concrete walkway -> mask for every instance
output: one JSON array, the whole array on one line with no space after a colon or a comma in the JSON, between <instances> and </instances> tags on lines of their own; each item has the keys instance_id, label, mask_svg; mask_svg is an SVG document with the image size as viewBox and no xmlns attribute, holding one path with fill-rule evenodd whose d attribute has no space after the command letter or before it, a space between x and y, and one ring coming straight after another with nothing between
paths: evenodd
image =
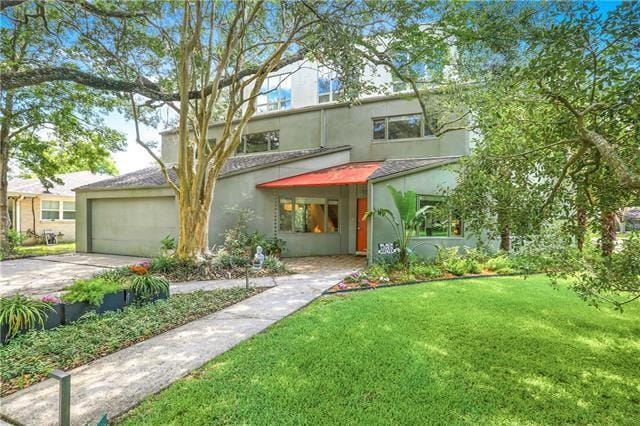
<instances>
[{"instance_id":1,"label":"concrete walkway","mask_svg":"<svg viewBox=\"0 0 640 426\"><path fill-rule=\"evenodd\" d=\"M128 265L145 259L133 257L113 255L86 253L69 253L64 254L0 261L0 297L6 297L18 293L25 295L38 296L58 293L61 289L70 284L76 279L90 277L96 273L110 268Z\"/></svg>"},{"instance_id":2,"label":"concrete walkway","mask_svg":"<svg viewBox=\"0 0 640 426\"><path fill-rule=\"evenodd\" d=\"M94 423L105 413L111 418L120 415L136 405L149 395L156 393L203 364L306 305L354 269L350 267L274 278L275 287L230 307L70 371L72 391L72 425ZM27 425L56 425L58 405L57 383L50 379L0 400L0 413L14 421Z\"/></svg>"}]
</instances>

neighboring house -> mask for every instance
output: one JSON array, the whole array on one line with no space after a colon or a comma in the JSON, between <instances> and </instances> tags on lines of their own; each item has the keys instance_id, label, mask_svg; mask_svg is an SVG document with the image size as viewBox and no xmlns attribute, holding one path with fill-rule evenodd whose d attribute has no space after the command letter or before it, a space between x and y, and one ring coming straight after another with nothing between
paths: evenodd
<instances>
[{"instance_id":1,"label":"neighboring house","mask_svg":"<svg viewBox=\"0 0 640 426\"><path fill-rule=\"evenodd\" d=\"M42 238L45 232L51 232L55 233L59 242L70 242L75 241L75 225L76 213L75 194L72 190L73 188L95 182L101 179L105 179L105 175L97 175L87 171L83 171L56 176L64 183L62 185L56 184L50 188L45 188L39 179L14 179L9 181L8 189L9 217L11 228L21 233L25 239L23 244L27 245L42 242Z\"/></svg>"},{"instance_id":2,"label":"neighboring house","mask_svg":"<svg viewBox=\"0 0 640 426\"><path fill-rule=\"evenodd\" d=\"M250 227L270 236L276 235L288 242L284 256L328 255L352 253L368 254L369 258L380 256L395 238L392 228L380 217L362 221L365 211L377 208L395 209L386 186L390 184L403 191L414 190L419 194L418 205L443 205L442 190L454 186L456 181L455 164L458 158L469 154L470 134L464 130L456 130L438 137L428 134L417 101L401 94L366 96L356 106L335 102L334 97L340 85L323 71L305 67L285 78L275 75L265 83L265 95L258 98L258 112L246 126L245 135L236 155L228 160L216 186L209 229L209 240L212 245L222 243L224 230L237 224L237 210L247 208L256 212ZM157 166L77 188L77 251L150 256L158 253L161 239L168 234L177 235L177 206L174 195ZM437 246L474 246L474 240L465 237L463 223L455 214L433 208L433 213L423 221L414 240L417 252L427 257L434 256ZM177 161L176 131L162 132L162 159L169 164ZM218 137L223 123L212 123L209 134L212 139ZM387 74L387 87L398 88Z\"/></svg>"},{"instance_id":3,"label":"neighboring house","mask_svg":"<svg viewBox=\"0 0 640 426\"><path fill-rule=\"evenodd\" d=\"M640 230L640 207L628 207L623 210L622 215L622 219L620 225L620 232Z\"/></svg>"}]
</instances>

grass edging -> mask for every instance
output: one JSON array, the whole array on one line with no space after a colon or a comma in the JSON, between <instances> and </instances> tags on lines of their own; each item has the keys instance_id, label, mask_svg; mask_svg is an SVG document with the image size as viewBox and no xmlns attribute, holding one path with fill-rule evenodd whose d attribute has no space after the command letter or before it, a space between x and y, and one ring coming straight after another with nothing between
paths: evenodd
<instances>
[{"instance_id":1,"label":"grass edging","mask_svg":"<svg viewBox=\"0 0 640 426\"><path fill-rule=\"evenodd\" d=\"M344 289L333 290L329 289L325 290L322 294L327 295L352 292L372 290L383 288L397 287L427 283L450 281L455 280L459 280L483 278L512 277L515 276L525 276L532 275L519 272L515 273L501 274L477 274L458 276L437 278L431 279L410 281L396 284L383 284L374 286L362 287L356 287Z\"/></svg>"}]
</instances>

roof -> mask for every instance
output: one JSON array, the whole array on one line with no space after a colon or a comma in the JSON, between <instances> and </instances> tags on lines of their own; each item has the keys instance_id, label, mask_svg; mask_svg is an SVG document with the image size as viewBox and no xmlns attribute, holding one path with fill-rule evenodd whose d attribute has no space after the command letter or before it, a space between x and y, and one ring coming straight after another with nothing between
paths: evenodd
<instances>
[{"instance_id":1,"label":"roof","mask_svg":"<svg viewBox=\"0 0 640 426\"><path fill-rule=\"evenodd\" d=\"M331 186L357 184L364 184L371 180L385 178L405 173L449 164L457 161L458 155L448 157L435 157L416 159L392 159L375 162L351 162L319 170L304 173L259 184L255 187L262 189L275 188L310 187Z\"/></svg>"},{"instance_id":2,"label":"roof","mask_svg":"<svg viewBox=\"0 0 640 426\"><path fill-rule=\"evenodd\" d=\"M351 149L350 145L331 148L315 148L302 150L273 152L257 154L243 155L229 158L225 163L220 174L221 178L235 174L242 173L279 164L302 159ZM155 187L168 186L164 175L158 166L146 168L109 179L83 186L75 190L119 189ZM169 167L169 176L173 183L177 183L176 171Z\"/></svg>"},{"instance_id":3,"label":"roof","mask_svg":"<svg viewBox=\"0 0 640 426\"><path fill-rule=\"evenodd\" d=\"M378 169L369 176L369 180L372 180L389 177L398 174L400 174L411 171L415 169L430 168L444 165L456 162L461 156L448 156L446 157L434 157L411 159L389 159L384 161Z\"/></svg>"},{"instance_id":4,"label":"roof","mask_svg":"<svg viewBox=\"0 0 640 426\"><path fill-rule=\"evenodd\" d=\"M356 184L362 184L366 183L370 175L376 171L380 166L381 162L352 162L319 170L308 172L293 176L275 180L257 185L258 188L284 188L299 187L330 186Z\"/></svg>"},{"instance_id":5,"label":"roof","mask_svg":"<svg viewBox=\"0 0 640 426\"><path fill-rule=\"evenodd\" d=\"M47 194L74 197L73 189L78 187L96 182L107 178L107 176L92 173L88 171L77 172L57 175L56 177L62 180L63 184L54 184L48 191L38 178L24 179L13 179L9 181L8 188L8 192L27 195L34 195Z\"/></svg>"}]
</instances>

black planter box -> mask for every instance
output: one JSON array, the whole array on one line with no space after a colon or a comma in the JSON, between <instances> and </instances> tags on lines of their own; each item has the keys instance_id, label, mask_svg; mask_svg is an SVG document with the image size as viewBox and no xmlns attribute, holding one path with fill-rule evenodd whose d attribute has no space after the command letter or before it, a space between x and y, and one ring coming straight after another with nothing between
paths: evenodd
<instances>
[{"instance_id":1,"label":"black planter box","mask_svg":"<svg viewBox=\"0 0 640 426\"><path fill-rule=\"evenodd\" d=\"M159 300L166 300L169 296L169 291L162 292L149 298L144 298L137 295L133 292L127 289L126 294L126 304L146 303L150 303Z\"/></svg>"},{"instance_id":2,"label":"black planter box","mask_svg":"<svg viewBox=\"0 0 640 426\"><path fill-rule=\"evenodd\" d=\"M64 308L64 304L59 303L52 305L53 310L47 310L46 315L46 319L44 323L44 329L47 330L55 328L64 323L65 312Z\"/></svg>"},{"instance_id":3,"label":"black planter box","mask_svg":"<svg viewBox=\"0 0 640 426\"><path fill-rule=\"evenodd\" d=\"M85 302L76 302L74 303L65 304L64 309L64 324L69 324L73 322L78 320L81 316L91 311L96 311L96 306L90 304Z\"/></svg>"},{"instance_id":4,"label":"black planter box","mask_svg":"<svg viewBox=\"0 0 640 426\"><path fill-rule=\"evenodd\" d=\"M125 291L121 291L119 292L105 295L102 303L97 309L97 313L100 314L110 311L114 311L122 309L125 305Z\"/></svg>"},{"instance_id":5,"label":"black planter box","mask_svg":"<svg viewBox=\"0 0 640 426\"><path fill-rule=\"evenodd\" d=\"M9 332L8 328L9 328L7 324L3 324L1 325L0 326L0 344L4 344L11 339L8 336ZM22 328L18 333L17 335L13 336L12 337L12 338L27 331L27 329L26 328Z\"/></svg>"}]
</instances>

